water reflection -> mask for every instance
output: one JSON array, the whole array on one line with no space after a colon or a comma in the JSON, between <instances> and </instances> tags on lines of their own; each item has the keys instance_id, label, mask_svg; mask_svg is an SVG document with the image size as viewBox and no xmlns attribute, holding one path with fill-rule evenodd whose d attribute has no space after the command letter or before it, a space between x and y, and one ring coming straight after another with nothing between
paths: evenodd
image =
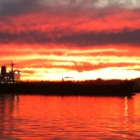
<instances>
[{"instance_id":1,"label":"water reflection","mask_svg":"<svg viewBox=\"0 0 140 140\"><path fill-rule=\"evenodd\" d=\"M6 135L10 135L12 134L12 130L15 126L15 122L14 124L13 120L18 111L19 96L18 98L18 96L9 94L8 96L8 94L6 95L3 94L3 96L1 93L0 98L0 121L1 125L0 130L0 137L1 135L0 139L3 135L4 137L6 133Z\"/></svg>"},{"instance_id":2,"label":"water reflection","mask_svg":"<svg viewBox=\"0 0 140 140\"><path fill-rule=\"evenodd\" d=\"M125 97L120 98L118 97L77 97L71 96L67 97L53 96L43 96L35 95L37 96L21 95L20 96L14 95L0 95L0 121L1 125L0 130L0 139L20 139L24 140L28 139L32 139L36 140L41 139L71 139L69 140L76 139L135 139L140 137L140 123L139 125L140 117L140 103L137 101L140 100L140 95L137 95L131 98Z\"/></svg>"}]
</instances>

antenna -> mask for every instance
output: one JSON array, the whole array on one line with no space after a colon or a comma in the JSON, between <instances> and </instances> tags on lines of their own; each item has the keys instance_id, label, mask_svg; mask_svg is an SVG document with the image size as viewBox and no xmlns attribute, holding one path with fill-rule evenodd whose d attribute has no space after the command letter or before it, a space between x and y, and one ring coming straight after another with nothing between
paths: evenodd
<instances>
[{"instance_id":1,"label":"antenna","mask_svg":"<svg viewBox=\"0 0 140 140\"><path fill-rule=\"evenodd\" d=\"M13 71L14 64L11 60L11 71Z\"/></svg>"}]
</instances>

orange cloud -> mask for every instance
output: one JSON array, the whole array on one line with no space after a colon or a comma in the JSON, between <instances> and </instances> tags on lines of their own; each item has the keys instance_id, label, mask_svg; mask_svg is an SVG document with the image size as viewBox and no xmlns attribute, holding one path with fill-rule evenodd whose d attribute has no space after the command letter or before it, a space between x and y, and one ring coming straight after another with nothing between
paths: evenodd
<instances>
[{"instance_id":1,"label":"orange cloud","mask_svg":"<svg viewBox=\"0 0 140 140\"><path fill-rule=\"evenodd\" d=\"M140 67L140 62L139 51L138 51L140 48L136 47L126 46L124 48L116 46L104 46L103 48L97 47L99 46L95 47L95 46L79 50L78 48L72 48L70 52L69 47L66 47L62 49L60 47L46 47L46 48L41 45L21 45L23 46L18 45L14 45L11 48L12 44L10 46L6 45L2 45L3 51L2 53L1 51L1 58L0 65L6 65L8 70L10 69L10 61L12 60L15 64L15 69L20 69L22 72L22 79L46 79L44 80L52 79L56 79L54 78L61 80L62 77L69 76L73 76L78 77L77 79L82 77L87 78L87 79L92 78L92 75L90 78L90 74L93 73L93 78L104 77L102 78L107 78L107 74L110 77L107 73L105 74L105 72L108 72L108 69L112 69L113 73L118 71L122 71L128 73L127 71L133 71L133 74L132 74L127 77L134 77L138 76ZM122 77L126 77L126 74L123 74ZM103 70L104 74L100 74ZM7 49L9 46L10 49ZM89 76L86 77L86 75L89 75ZM14 53L13 51L14 48Z\"/></svg>"}]
</instances>

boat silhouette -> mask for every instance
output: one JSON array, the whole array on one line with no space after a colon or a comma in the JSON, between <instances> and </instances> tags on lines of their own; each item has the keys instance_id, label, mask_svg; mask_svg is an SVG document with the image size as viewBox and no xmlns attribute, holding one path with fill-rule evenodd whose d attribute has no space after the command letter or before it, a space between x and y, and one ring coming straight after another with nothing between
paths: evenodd
<instances>
[{"instance_id":1,"label":"boat silhouette","mask_svg":"<svg viewBox=\"0 0 140 140\"><path fill-rule=\"evenodd\" d=\"M71 77L67 77L63 78L61 82L42 82L44 81L38 82L31 82L25 81L27 82L20 81L20 72L19 70L15 70L13 69L14 63L11 62L11 71L9 72L6 71L6 66L2 66L1 68L0 83L0 93L7 93L26 94L36 94L55 95L69 96L68 95L80 96L78 95L85 96L129 96L133 95L133 91L135 83L135 81L129 80L102 80L102 79L83 81L65 81L65 79L71 79Z\"/></svg>"},{"instance_id":2,"label":"boat silhouette","mask_svg":"<svg viewBox=\"0 0 140 140\"><path fill-rule=\"evenodd\" d=\"M1 84L0 85L0 93L7 93L26 94L36 94L55 95L67 96L69 95L80 96L78 95L85 96L130 96L134 94L133 91L135 83L134 81L128 80L119 80L114 82L110 80L104 81L106 80L102 80L98 81L99 80L92 80L94 81L89 81L73 82L69 81L65 82L23 82L12 84L5 83Z\"/></svg>"}]
</instances>

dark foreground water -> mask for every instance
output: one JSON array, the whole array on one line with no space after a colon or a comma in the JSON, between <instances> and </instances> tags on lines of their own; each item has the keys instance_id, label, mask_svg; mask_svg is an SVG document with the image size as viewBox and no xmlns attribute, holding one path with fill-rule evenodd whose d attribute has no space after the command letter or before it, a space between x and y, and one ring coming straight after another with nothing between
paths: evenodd
<instances>
[{"instance_id":1,"label":"dark foreground water","mask_svg":"<svg viewBox=\"0 0 140 140\"><path fill-rule=\"evenodd\" d=\"M72 96L68 97L50 96L46 96L32 95L33 96L25 95L19 95L21 96L13 95L0 95L0 140L113 140L128 140L130 139L135 140L140 139L140 93L131 98L125 97L76 97Z\"/></svg>"}]
</instances>

